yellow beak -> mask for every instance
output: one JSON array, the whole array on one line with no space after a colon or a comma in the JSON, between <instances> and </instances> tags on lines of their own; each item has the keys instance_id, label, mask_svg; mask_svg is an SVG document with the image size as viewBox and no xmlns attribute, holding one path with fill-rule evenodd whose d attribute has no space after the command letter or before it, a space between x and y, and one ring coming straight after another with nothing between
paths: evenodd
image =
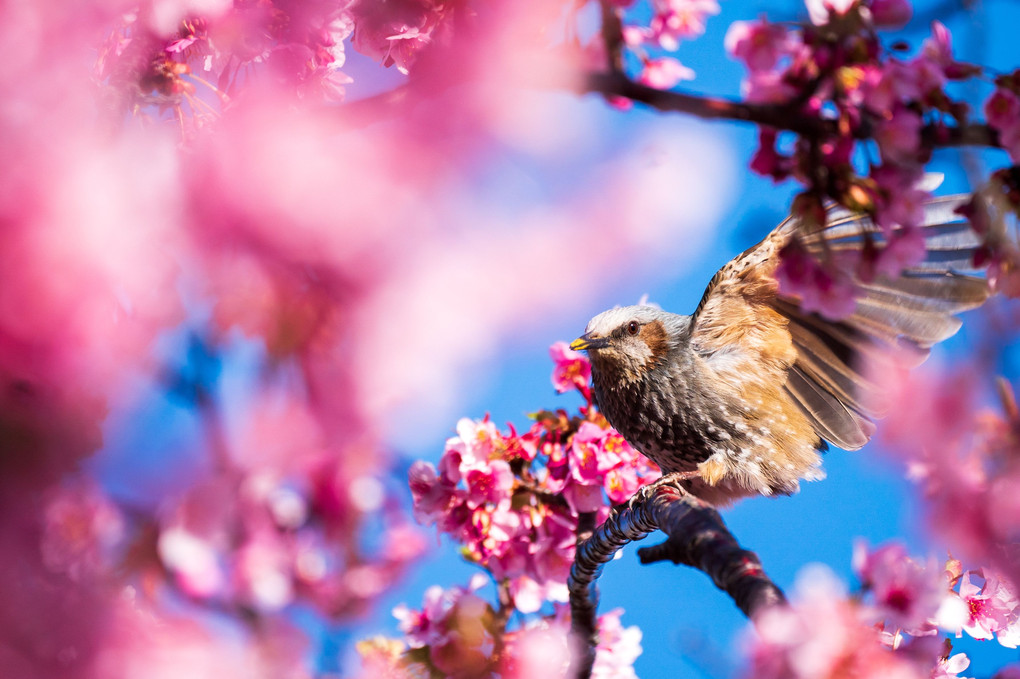
<instances>
[{"instance_id":1,"label":"yellow beak","mask_svg":"<svg viewBox=\"0 0 1020 679\"><path fill-rule=\"evenodd\" d=\"M589 332L573 341L570 345L570 350L579 351L593 349L598 349L606 347L609 343L607 338L601 337L592 337Z\"/></svg>"}]
</instances>

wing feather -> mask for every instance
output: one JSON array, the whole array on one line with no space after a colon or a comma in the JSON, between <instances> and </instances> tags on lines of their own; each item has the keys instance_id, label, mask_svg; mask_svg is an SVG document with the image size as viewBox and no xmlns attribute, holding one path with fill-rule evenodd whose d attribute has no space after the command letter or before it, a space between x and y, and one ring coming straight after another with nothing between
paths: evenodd
<instances>
[{"instance_id":1,"label":"wing feather","mask_svg":"<svg viewBox=\"0 0 1020 679\"><path fill-rule=\"evenodd\" d=\"M954 210L966 197L956 196L934 199L926 207L921 227L927 250L925 259L896 278L879 277L869 283L854 278L857 299L853 314L837 322L803 310L797 297L780 294L774 277L781 250L798 230L795 218L789 218L760 243L733 259L713 277L691 319L691 346L711 364L713 355L724 355L729 366L735 351L743 354L764 379L775 379L807 418L818 435L846 450L863 446L874 431L873 419L881 416L887 407L879 388L867 377L870 368L895 366L912 367L926 359L930 346L953 335L962 323L954 315L982 304L990 293L986 280L976 274L972 262L980 240ZM811 255L819 258L825 253L860 252L869 242L883 248L886 234L866 216L837 206L829 208L827 226L810 234L799 234L800 242Z\"/></svg>"}]
</instances>

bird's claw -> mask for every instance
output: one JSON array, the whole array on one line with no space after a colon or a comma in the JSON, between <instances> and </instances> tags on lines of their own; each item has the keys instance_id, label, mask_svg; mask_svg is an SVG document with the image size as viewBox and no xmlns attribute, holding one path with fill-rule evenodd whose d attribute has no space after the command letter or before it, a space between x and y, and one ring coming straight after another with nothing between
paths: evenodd
<instances>
[{"instance_id":1,"label":"bird's claw","mask_svg":"<svg viewBox=\"0 0 1020 679\"><path fill-rule=\"evenodd\" d=\"M699 476L698 471L683 471L679 472L672 472L664 475L655 481L639 488L626 503L626 508L632 511L638 506L648 501L655 495L658 490L664 486L671 486L683 493L687 492L683 482Z\"/></svg>"}]
</instances>

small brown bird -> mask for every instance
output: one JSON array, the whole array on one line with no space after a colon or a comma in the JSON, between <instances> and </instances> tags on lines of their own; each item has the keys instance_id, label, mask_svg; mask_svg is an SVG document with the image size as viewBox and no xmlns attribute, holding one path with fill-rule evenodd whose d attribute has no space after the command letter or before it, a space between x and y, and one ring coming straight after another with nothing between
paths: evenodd
<instances>
[{"instance_id":1,"label":"small brown bird","mask_svg":"<svg viewBox=\"0 0 1020 679\"><path fill-rule=\"evenodd\" d=\"M830 207L825 228L805 235L791 216L761 242L732 260L714 275L693 315L678 315L645 305L614 308L595 316L570 348L589 351L596 403L607 419L636 449L657 463L667 476L701 498L718 506L747 495L796 492L800 479L822 479L820 451L827 449L826 441L848 450L860 449L875 431L874 420L883 413L882 393L870 378L873 369L921 363L932 345L953 335L962 323L952 315L980 305L990 294L985 279L959 272L973 270L973 254L980 241L954 209L962 203L960 196L933 200L926 207L922 229L927 247L926 260L893 279L879 276L867 283L855 279L856 307L850 316L835 322L802 309L798 298L781 294L774 276L782 248L795 237L811 256L859 250L884 243L883 231L864 215Z\"/></svg>"}]
</instances>

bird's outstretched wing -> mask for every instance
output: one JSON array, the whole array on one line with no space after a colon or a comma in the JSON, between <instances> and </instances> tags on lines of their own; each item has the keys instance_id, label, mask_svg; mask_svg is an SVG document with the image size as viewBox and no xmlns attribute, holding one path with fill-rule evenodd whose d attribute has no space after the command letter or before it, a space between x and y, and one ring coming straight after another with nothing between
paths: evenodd
<instances>
[{"instance_id":1,"label":"bird's outstretched wing","mask_svg":"<svg viewBox=\"0 0 1020 679\"><path fill-rule=\"evenodd\" d=\"M795 218L789 218L760 243L730 261L712 278L691 320L690 346L711 363L733 365L735 355L743 355L755 368L784 383L784 388L822 438L846 450L863 447L875 429L872 420L883 413L882 394L868 378L869 368L886 363L915 365L925 359L931 346L953 335L962 323L953 315L981 304L989 294L986 280L973 274L973 254L981 242L964 220L953 212L964 198L958 196L935 199L926 205L922 229L928 250L925 259L896 278L878 277L867 283L853 277L857 303L852 314L837 322L803 310L798 297L780 294L774 275L780 261L780 251L798 231ZM826 227L811 234L798 233L801 245L813 257L862 250L869 239L880 248L885 244L884 232L867 217L837 206L829 209Z\"/></svg>"}]
</instances>

